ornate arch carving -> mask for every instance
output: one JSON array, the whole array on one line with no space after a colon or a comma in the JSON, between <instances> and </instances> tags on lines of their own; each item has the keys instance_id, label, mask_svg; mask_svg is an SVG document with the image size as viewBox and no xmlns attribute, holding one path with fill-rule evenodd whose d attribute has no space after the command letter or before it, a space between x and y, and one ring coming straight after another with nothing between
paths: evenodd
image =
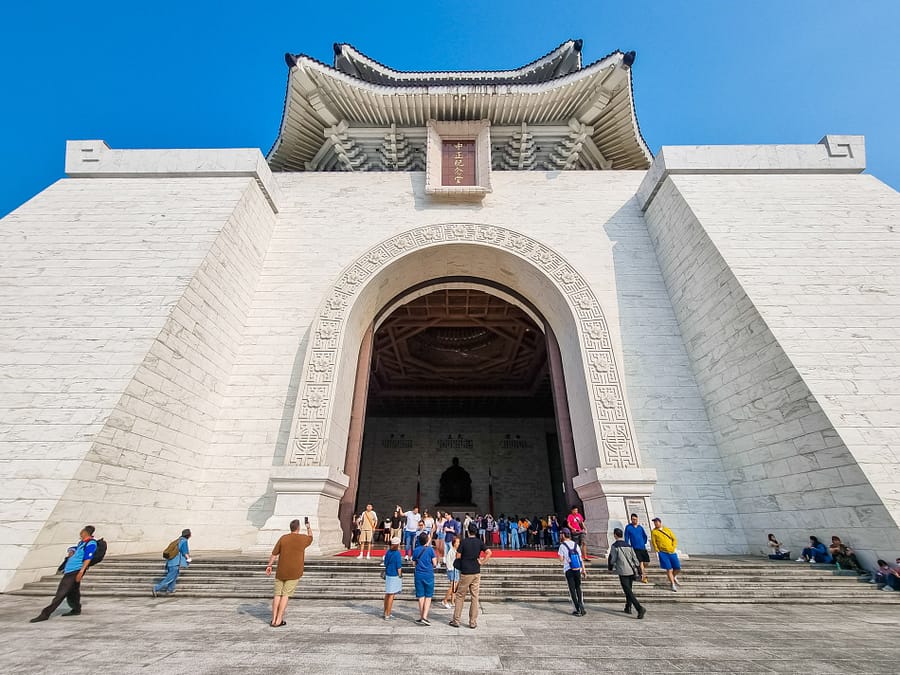
<instances>
[{"instance_id":1,"label":"ornate arch carving","mask_svg":"<svg viewBox=\"0 0 900 675\"><path fill-rule=\"evenodd\" d=\"M469 243L502 249L528 262L543 272L567 300L573 313L584 355L591 407L600 427L601 467L630 468L640 466L629 422L619 373L606 321L599 303L585 280L564 258L548 247L530 237L502 227L468 223L454 223L423 226L393 236L366 251L343 271L319 310L312 326L310 344L306 352L288 463L303 465L320 465L324 459L326 427L333 408L336 361L346 322L354 302L368 280L399 258L414 251L443 244Z\"/></svg>"}]
</instances>

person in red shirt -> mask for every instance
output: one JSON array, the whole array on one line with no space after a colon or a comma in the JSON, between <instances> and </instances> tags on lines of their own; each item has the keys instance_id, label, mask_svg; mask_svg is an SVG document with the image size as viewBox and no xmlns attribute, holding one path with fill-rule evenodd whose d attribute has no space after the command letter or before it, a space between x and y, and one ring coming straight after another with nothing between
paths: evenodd
<instances>
[{"instance_id":1,"label":"person in red shirt","mask_svg":"<svg viewBox=\"0 0 900 675\"><path fill-rule=\"evenodd\" d=\"M583 557L587 559L588 555L585 536L586 532L584 517L580 514L578 506L573 506L567 518L567 525L572 534L572 539L581 549Z\"/></svg>"}]
</instances>

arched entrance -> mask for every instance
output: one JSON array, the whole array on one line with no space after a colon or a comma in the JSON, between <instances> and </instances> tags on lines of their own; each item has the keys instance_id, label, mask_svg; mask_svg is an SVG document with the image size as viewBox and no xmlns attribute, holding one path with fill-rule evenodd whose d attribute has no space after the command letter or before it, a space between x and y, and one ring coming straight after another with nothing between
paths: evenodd
<instances>
[{"instance_id":1,"label":"arched entrance","mask_svg":"<svg viewBox=\"0 0 900 675\"><path fill-rule=\"evenodd\" d=\"M370 360L360 359L358 382L368 380L367 397L355 399L352 419L363 414L355 406L365 405L365 426L350 431L347 468L351 481L342 503L342 524L347 528L350 515L372 502L378 512L386 515L394 504L413 505L433 511L438 508L480 513L533 515L566 512L569 502L578 501L570 480L577 468L558 358L548 359L548 350L558 354L558 347L542 316L513 290L470 278L440 279L404 293L376 317ZM471 478L471 496L463 502L440 492L440 477L456 458ZM354 476L350 455L359 454L358 470Z\"/></svg>"},{"instance_id":2,"label":"arched entrance","mask_svg":"<svg viewBox=\"0 0 900 675\"><path fill-rule=\"evenodd\" d=\"M558 343L576 465L567 476L583 501L591 530L604 540L611 522L624 519L625 509L621 496L649 496L656 473L639 467L639 457L623 391L621 374L605 317L588 283L565 259L540 242L507 229L481 224L456 223L421 227L397 235L368 250L347 267L325 299L310 330L286 464L273 470L273 487L276 493L275 512L260 534L260 543L267 543L289 513L308 513L321 532L319 545L323 551L340 546L341 530L336 518L339 504L358 469L351 444L364 420L353 414L355 402L367 392L367 383L360 381L358 360L371 357L374 321L384 309L410 289L444 278L467 277L513 290L535 308Z\"/></svg>"}]
</instances>

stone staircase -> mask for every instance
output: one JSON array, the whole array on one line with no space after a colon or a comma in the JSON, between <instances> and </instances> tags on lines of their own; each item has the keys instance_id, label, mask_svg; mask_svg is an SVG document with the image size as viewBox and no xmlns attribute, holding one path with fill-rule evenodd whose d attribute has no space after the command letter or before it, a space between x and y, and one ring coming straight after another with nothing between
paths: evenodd
<instances>
[{"instance_id":1,"label":"stone staircase","mask_svg":"<svg viewBox=\"0 0 900 675\"><path fill-rule=\"evenodd\" d=\"M663 572L657 567L650 567L650 584L636 584L637 597L648 602L731 603L784 603L789 604L856 603L900 604L900 593L879 592L874 585L860 582L856 576L835 572L832 566L770 561L751 557L693 557L684 563L681 589L675 594L669 588ZM232 554L196 552L190 568L181 572L176 597L271 598L272 580L264 575L265 559ZM511 601L528 602L568 601L567 589L560 565L555 560L533 559L495 559L483 569L481 588L483 602ZM305 572L294 598L349 600L377 600L383 597L383 582L380 577L380 559L341 558L307 559ZM165 563L155 556L108 557L90 572L82 586L84 596L149 597L152 583L161 579ZM589 562L589 575L584 585L585 601L591 603L622 603L623 596L616 576L607 572L603 559ZM14 595L51 596L60 578L52 574L15 591ZM404 569L404 591L398 599L412 599L412 567ZM446 575L437 573L436 596L441 597L447 586Z\"/></svg>"}]
</instances>

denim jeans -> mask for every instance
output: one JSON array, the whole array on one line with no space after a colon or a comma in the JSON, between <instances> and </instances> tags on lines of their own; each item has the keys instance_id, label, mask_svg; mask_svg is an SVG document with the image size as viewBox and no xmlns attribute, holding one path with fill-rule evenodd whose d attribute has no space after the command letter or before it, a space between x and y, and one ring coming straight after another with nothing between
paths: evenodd
<instances>
[{"instance_id":1,"label":"denim jeans","mask_svg":"<svg viewBox=\"0 0 900 675\"><path fill-rule=\"evenodd\" d=\"M166 575L159 583L154 586L154 590L158 592L163 591L163 590L168 593L173 593L175 589L177 579L180 573L181 568L178 560L167 562L166 569Z\"/></svg>"},{"instance_id":2,"label":"denim jeans","mask_svg":"<svg viewBox=\"0 0 900 675\"><path fill-rule=\"evenodd\" d=\"M558 548L559 544L559 535L558 531L551 531L552 541L554 547Z\"/></svg>"},{"instance_id":3,"label":"denim jeans","mask_svg":"<svg viewBox=\"0 0 900 675\"><path fill-rule=\"evenodd\" d=\"M502 549L506 549L508 540L508 533L505 531L501 531L500 534L501 547Z\"/></svg>"},{"instance_id":4,"label":"denim jeans","mask_svg":"<svg viewBox=\"0 0 900 675\"><path fill-rule=\"evenodd\" d=\"M509 546L510 550L517 550L520 548L519 543L519 535L517 531L511 531L509 537L510 537Z\"/></svg>"},{"instance_id":5,"label":"denim jeans","mask_svg":"<svg viewBox=\"0 0 900 675\"><path fill-rule=\"evenodd\" d=\"M404 530L404 550L406 555L410 556L412 555L413 547L417 533L414 531Z\"/></svg>"}]
</instances>

